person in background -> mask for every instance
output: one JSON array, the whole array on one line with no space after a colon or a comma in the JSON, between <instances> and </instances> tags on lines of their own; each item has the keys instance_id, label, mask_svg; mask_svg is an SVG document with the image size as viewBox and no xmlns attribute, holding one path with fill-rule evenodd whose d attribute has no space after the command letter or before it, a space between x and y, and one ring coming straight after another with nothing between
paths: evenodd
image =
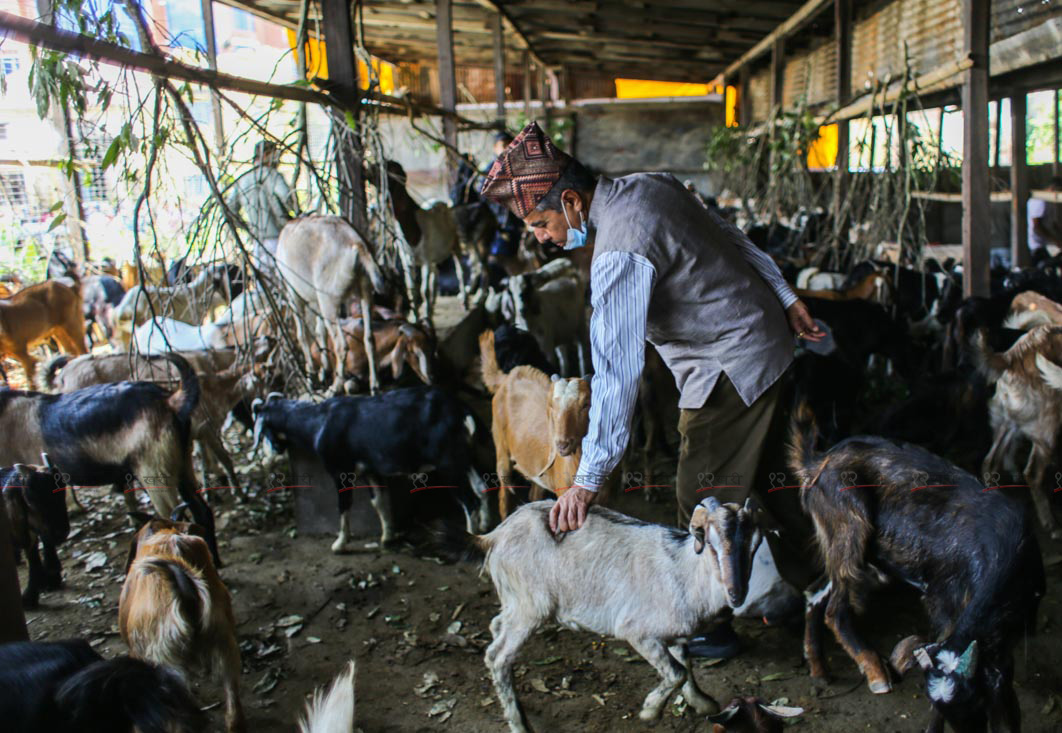
<instances>
[{"instance_id":1,"label":"person in background","mask_svg":"<svg viewBox=\"0 0 1062 733\"><path fill-rule=\"evenodd\" d=\"M290 188L277 168L280 160L280 151L273 141L261 140L255 146L255 166L237 180L227 198L226 203L234 213L243 216L250 234L254 240L253 256L259 268L272 269L279 234L284 225L294 217L292 211L295 203Z\"/></svg>"},{"instance_id":2,"label":"person in background","mask_svg":"<svg viewBox=\"0 0 1062 733\"><path fill-rule=\"evenodd\" d=\"M1050 244L1062 249L1062 217L1060 213L1062 209L1059 204L1035 198L1030 198L1027 205L1028 233L1028 244L1033 264L1050 257L1047 247ZM1062 177L1056 176L1050 180L1047 190L1054 192L1062 191Z\"/></svg>"},{"instance_id":3,"label":"person in background","mask_svg":"<svg viewBox=\"0 0 1062 733\"><path fill-rule=\"evenodd\" d=\"M646 340L653 344L672 373L680 392L680 445L676 487L679 527L687 528L692 511L705 496L738 503L755 494L764 512L767 538L781 575L798 588L807 587L818 574L807 551L812 529L800 510L797 490L771 492L770 474L783 458L786 427L783 392L795 348L794 337L818 342L824 335L774 263L740 231L704 205L671 174L653 173L594 178L581 163L558 149L534 121L502 152L488 173L481 193L508 208L530 228L540 242L561 245L569 256L589 255L592 315L590 333L593 368L589 425L573 486L558 499L550 512L550 529L557 534L580 529L600 487L626 450L644 362ZM733 656L741 647L728 624L689 645L690 654L718 658Z\"/></svg>"}]
</instances>

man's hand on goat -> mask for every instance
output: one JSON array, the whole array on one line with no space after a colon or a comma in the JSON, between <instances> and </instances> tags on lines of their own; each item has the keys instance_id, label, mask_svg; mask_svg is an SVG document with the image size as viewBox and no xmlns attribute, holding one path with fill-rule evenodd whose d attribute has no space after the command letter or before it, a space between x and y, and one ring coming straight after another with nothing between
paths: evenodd
<instances>
[{"instance_id":1,"label":"man's hand on goat","mask_svg":"<svg viewBox=\"0 0 1062 733\"><path fill-rule=\"evenodd\" d=\"M562 495L552 507L549 518L551 531L554 535L565 532L579 529L585 522L589 506L595 501L597 493L575 485Z\"/></svg>"},{"instance_id":2,"label":"man's hand on goat","mask_svg":"<svg viewBox=\"0 0 1062 733\"><path fill-rule=\"evenodd\" d=\"M825 334L818 326L812 317L806 305L801 301L797 299L786 311L787 318L790 326L799 338L817 342L823 339Z\"/></svg>"}]
</instances>

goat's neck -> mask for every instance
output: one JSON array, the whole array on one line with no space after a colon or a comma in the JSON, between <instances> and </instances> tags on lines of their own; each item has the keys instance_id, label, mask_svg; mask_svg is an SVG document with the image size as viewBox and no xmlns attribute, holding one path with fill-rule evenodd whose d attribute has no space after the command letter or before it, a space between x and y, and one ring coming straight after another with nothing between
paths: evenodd
<instances>
[{"instance_id":1,"label":"goat's neck","mask_svg":"<svg viewBox=\"0 0 1062 733\"><path fill-rule=\"evenodd\" d=\"M707 545L699 555L693 550L694 540L691 535L685 542L677 560L680 567L679 577L694 579L687 589L687 596L692 607L704 610L704 619L710 618L729 606L727 593L719 576L719 566Z\"/></svg>"},{"instance_id":2,"label":"goat's neck","mask_svg":"<svg viewBox=\"0 0 1062 733\"><path fill-rule=\"evenodd\" d=\"M389 189L393 211L405 238L410 246L415 247L419 244L423 233L417 220L416 213L419 208L409 194L405 186L391 179Z\"/></svg>"}]
</instances>

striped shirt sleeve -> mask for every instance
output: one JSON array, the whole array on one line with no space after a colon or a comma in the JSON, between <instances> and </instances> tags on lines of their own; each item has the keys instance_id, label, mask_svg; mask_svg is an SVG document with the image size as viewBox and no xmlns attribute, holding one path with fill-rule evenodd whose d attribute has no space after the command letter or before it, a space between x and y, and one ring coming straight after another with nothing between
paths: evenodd
<instances>
[{"instance_id":1,"label":"striped shirt sleeve","mask_svg":"<svg viewBox=\"0 0 1062 733\"><path fill-rule=\"evenodd\" d=\"M747 261L776 295L784 309L788 309L793 303L797 301L798 297L791 287L785 280L778 266L768 254L754 245L748 238L746 234L714 211L709 210L709 214L722 229L732 235L731 240Z\"/></svg>"},{"instance_id":2,"label":"striped shirt sleeve","mask_svg":"<svg viewBox=\"0 0 1062 733\"><path fill-rule=\"evenodd\" d=\"M595 492L620 460L629 440L630 423L644 365L648 306L655 278L655 269L646 257L627 252L604 252L594 260L591 270L591 304L593 308L590 329L591 348L594 373L591 384L591 405L588 432L582 443L582 457L574 483Z\"/></svg>"}]
</instances>

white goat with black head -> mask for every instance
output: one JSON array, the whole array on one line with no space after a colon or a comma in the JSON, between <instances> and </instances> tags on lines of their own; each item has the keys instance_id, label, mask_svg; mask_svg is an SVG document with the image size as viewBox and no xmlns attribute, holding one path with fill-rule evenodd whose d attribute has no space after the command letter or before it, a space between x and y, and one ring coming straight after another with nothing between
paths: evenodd
<instances>
[{"instance_id":1,"label":"white goat with black head","mask_svg":"<svg viewBox=\"0 0 1062 733\"><path fill-rule=\"evenodd\" d=\"M639 716L648 722L657 719L669 698L678 690L700 715L719 711L719 705L696 685L683 643L745 600L752 558L761 539L749 502L743 507L707 498L694 509L688 532L635 519L601 507L591 507L584 527L556 538L549 530L548 517L553 501L525 504L490 534L470 538L472 550L483 554L501 603L501 611L490 624L494 639L485 657L511 730L520 733L531 729L515 695L512 670L519 649L537 628L552 620L570 628L613 636L625 640L657 670L663 681L647 695Z\"/></svg>"}]
</instances>

